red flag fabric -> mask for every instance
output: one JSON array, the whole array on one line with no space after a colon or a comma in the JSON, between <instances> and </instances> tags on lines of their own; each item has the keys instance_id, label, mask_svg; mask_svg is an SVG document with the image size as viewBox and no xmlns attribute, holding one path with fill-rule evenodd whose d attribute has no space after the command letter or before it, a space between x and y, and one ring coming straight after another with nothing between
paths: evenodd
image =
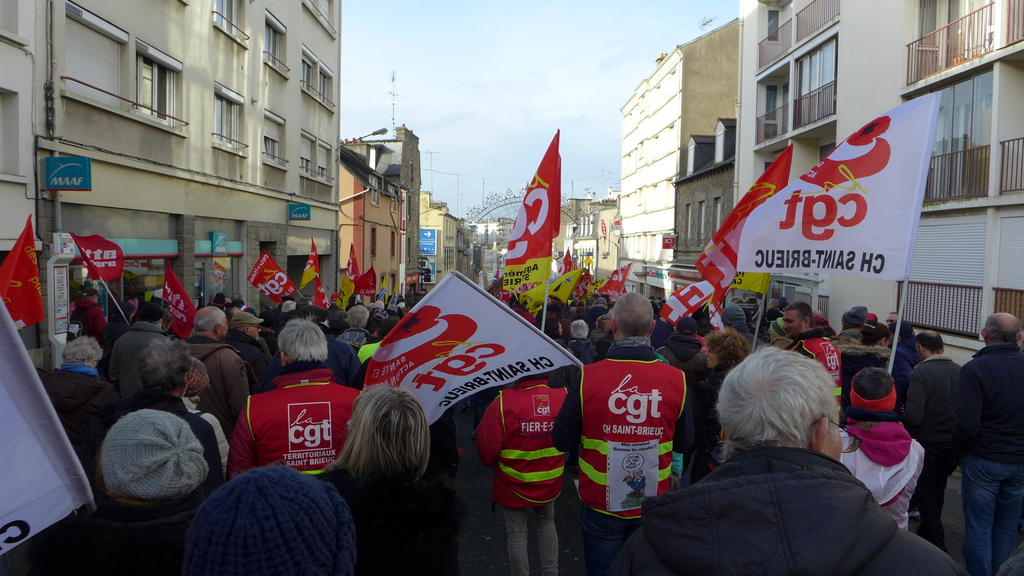
<instances>
[{"instance_id":1,"label":"red flag fabric","mask_svg":"<svg viewBox=\"0 0 1024 576\"><path fill-rule=\"evenodd\" d=\"M567 246L564 256L562 260L559 264L557 273L559 277L560 276L572 271L576 269L574 265L572 257L569 249Z\"/></svg>"},{"instance_id":2,"label":"red flag fabric","mask_svg":"<svg viewBox=\"0 0 1024 576\"><path fill-rule=\"evenodd\" d=\"M269 298L276 303L280 303L283 296L290 295L297 291L296 286L267 252L263 251L248 276L248 281Z\"/></svg>"},{"instance_id":3,"label":"red flag fabric","mask_svg":"<svg viewBox=\"0 0 1024 576\"><path fill-rule=\"evenodd\" d=\"M364 274L354 278L355 290L355 294L359 295L374 296L376 293L376 275L372 263L370 267Z\"/></svg>"},{"instance_id":4,"label":"red flag fabric","mask_svg":"<svg viewBox=\"0 0 1024 576\"><path fill-rule=\"evenodd\" d=\"M616 298L625 293L625 283L627 279L633 263L631 262L612 272L611 277L605 282L601 288L601 293L606 294L612 298Z\"/></svg>"},{"instance_id":5,"label":"red flag fabric","mask_svg":"<svg viewBox=\"0 0 1024 576\"><path fill-rule=\"evenodd\" d=\"M736 275L740 236L748 215L755 209L788 184L792 158L793 145L790 144L751 187L743 197L730 212L720 227L714 234L711 241L696 261L695 267L714 288L714 303L722 303Z\"/></svg>"},{"instance_id":6,"label":"red flag fabric","mask_svg":"<svg viewBox=\"0 0 1024 576\"><path fill-rule=\"evenodd\" d=\"M550 277L552 240L559 235L561 202L560 186L561 178L561 160L559 154L560 130L552 140L531 183L528 187L510 235L503 278L503 288L512 292L522 284L530 282L546 282Z\"/></svg>"},{"instance_id":7,"label":"red flag fabric","mask_svg":"<svg viewBox=\"0 0 1024 576\"><path fill-rule=\"evenodd\" d=\"M45 317L40 284L38 263L35 247L35 237L31 214L29 215L24 229L7 257L0 266L0 294L15 324L19 330L42 321Z\"/></svg>"},{"instance_id":8,"label":"red flag fabric","mask_svg":"<svg viewBox=\"0 0 1024 576\"><path fill-rule=\"evenodd\" d=\"M714 287L708 280L682 287L670 295L660 312L660 316L675 325L681 317L690 315L708 301L714 291Z\"/></svg>"},{"instance_id":9,"label":"red flag fabric","mask_svg":"<svg viewBox=\"0 0 1024 576\"><path fill-rule=\"evenodd\" d=\"M330 303L326 292L318 274L315 281L314 305L325 308L329 307Z\"/></svg>"},{"instance_id":10,"label":"red flag fabric","mask_svg":"<svg viewBox=\"0 0 1024 576\"><path fill-rule=\"evenodd\" d=\"M123 275L124 261L124 255L122 249L116 244L99 235L80 236L70 233L76 244L91 278L108 282L120 279Z\"/></svg>"},{"instance_id":11,"label":"red flag fabric","mask_svg":"<svg viewBox=\"0 0 1024 576\"><path fill-rule=\"evenodd\" d=\"M178 337L183 339L189 337L193 328L196 309L188 293L175 274L169 263L165 269L165 274L163 290L163 297L167 302L169 306L168 310L175 319L170 328Z\"/></svg>"},{"instance_id":12,"label":"red flag fabric","mask_svg":"<svg viewBox=\"0 0 1024 576\"><path fill-rule=\"evenodd\" d=\"M311 282L314 278L319 279L320 277L320 268L317 250L314 239L311 236L311 250L300 280L299 289L302 289Z\"/></svg>"},{"instance_id":13,"label":"red flag fabric","mask_svg":"<svg viewBox=\"0 0 1024 576\"><path fill-rule=\"evenodd\" d=\"M354 244L350 244L350 255L346 269L346 273L350 278L354 279L360 275L359 266L355 251Z\"/></svg>"},{"instance_id":14,"label":"red flag fabric","mask_svg":"<svg viewBox=\"0 0 1024 576\"><path fill-rule=\"evenodd\" d=\"M585 269L582 276L574 291L574 297L577 299L583 299L586 295L586 293L593 281L593 277L588 269Z\"/></svg>"}]
</instances>

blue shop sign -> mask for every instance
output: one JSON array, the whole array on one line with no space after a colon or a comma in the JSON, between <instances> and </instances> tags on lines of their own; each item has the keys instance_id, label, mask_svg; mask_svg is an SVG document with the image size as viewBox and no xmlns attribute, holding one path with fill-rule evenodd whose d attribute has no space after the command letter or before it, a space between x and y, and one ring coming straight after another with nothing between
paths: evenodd
<instances>
[{"instance_id":1,"label":"blue shop sign","mask_svg":"<svg viewBox=\"0 0 1024 576\"><path fill-rule=\"evenodd\" d=\"M291 221L300 220L307 221L311 220L311 204L306 204L290 203L288 206L288 220Z\"/></svg>"},{"instance_id":2,"label":"blue shop sign","mask_svg":"<svg viewBox=\"0 0 1024 576\"><path fill-rule=\"evenodd\" d=\"M211 249L211 253L216 256L221 255L228 255L228 241L227 234L223 232L210 232Z\"/></svg>"},{"instance_id":3,"label":"blue shop sign","mask_svg":"<svg viewBox=\"0 0 1024 576\"><path fill-rule=\"evenodd\" d=\"M438 230L434 229L420 229L420 250L421 254L432 255L436 255L436 239Z\"/></svg>"},{"instance_id":4,"label":"blue shop sign","mask_svg":"<svg viewBox=\"0 0 1024 576\"><path fill-rule=\"evenodd\" d=\"M83 157L45 157L44 162L44 168L45 180L44 189L55 191L88 191L92 190L91 181L91 158Z\"/></svg>"}]
</instances>

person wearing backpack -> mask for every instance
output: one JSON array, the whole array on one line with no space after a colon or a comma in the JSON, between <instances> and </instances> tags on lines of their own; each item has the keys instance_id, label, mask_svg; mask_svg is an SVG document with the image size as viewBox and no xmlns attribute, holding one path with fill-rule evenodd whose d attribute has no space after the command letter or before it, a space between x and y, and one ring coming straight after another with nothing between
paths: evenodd
<instances>
[{"instance_id":1,"label":"person wearing backpack","mask_svg":"<svg viewBox=\"0 0 1024 576\"><path fill-rule=\"evenodd\" d=\"M74 311L69 319L68 340L72 340L78 336L87 335L96 339L98 343L102 342L103 331L106 325L106 321L101 307L98 303L99 299L98 290L90 287L80 290L80 299L74 303Z\"/></svg>"}]
</instances>

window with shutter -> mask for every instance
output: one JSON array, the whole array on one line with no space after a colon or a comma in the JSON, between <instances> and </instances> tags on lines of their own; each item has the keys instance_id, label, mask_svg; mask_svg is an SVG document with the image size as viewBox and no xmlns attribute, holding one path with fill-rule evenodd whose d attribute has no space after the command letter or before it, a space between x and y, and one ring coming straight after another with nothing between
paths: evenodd
<instances>
[{"instance_id":1,"label":"window with shutter","mask_svg":"<svg viewBox=\"0 0 1024 576\"><path fill-rule=\"evenodd\" d=\"M306 175L311 174L313 169L313 141L304 135L300 139L300 170Z\"/></svg>"},{"instance_id":2,"label":"window with shutter","mask_svg":"<svg viewBox=\"0 0 1024 576\"><path fill-rule=\"evenodd\" d=\"M284 165L284 161L280 143L281 139L281 126L275 121L268 117L264 122L263 154L264 160L277 164Z\"/></svg>"},{"instance_id":3,"label":"window with shutter","mask_svg":"<svg viewBox=\"0 0 1024 576\"><path fill-rule=\"evenodd\" d=\"M99 33L68 17L66 22L65 57L66 75L80 82L67 82L67 90L113 107L119 107L119 98L103 92L120 95L120 44L104 35ZM93 89L83 84L95 86L103 91Z\"/></svg>"},{"instance_id":4,"label":"window with shutter","mask_svg":"<svg viewBox=\"0 0 1024 576\"><path fill-rule=\"evenodd\" d=\"M1024 289L1024 268L1021 264L1021 246L1024 246L1024 216L1000 218L999 258L997 288Z\"/></svg>"},{"instance_id":5,"label":"window with shutter","mask_svg":"<svg viewBox=\"0 0 1024 576\"><path fill-rule=\"evenodd\" d=\"M983 286L985 259L986 225L984 215L962 216L964 217L921 219L915 244L911 276L912 281L975 286Z\"/></svg>"}]
</instances>

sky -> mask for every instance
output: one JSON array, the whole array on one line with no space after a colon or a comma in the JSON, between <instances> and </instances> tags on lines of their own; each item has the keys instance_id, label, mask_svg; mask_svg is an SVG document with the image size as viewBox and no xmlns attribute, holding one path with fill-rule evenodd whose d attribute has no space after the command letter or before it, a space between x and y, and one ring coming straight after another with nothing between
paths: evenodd
<instances>
[{"instance_id":1,"label":"sky","mask_svg":"<svg viewBox=\"0 0 1024 576\"><path fill-rule=\"evenodd\" d=\"M356 138L386 127L391 137L392 121L413 131L420 139L423 190L432 190L434 200L446 201L454 215L463 216L486 196L526 186L556 131L561 129L562 198L584 198L588 190L603 199L608 187L619 188L621 157L621 109L636 87L654 71L657 56L735 19L739 12L739 0L521 0L514 2L439 0L430 3L410 0L346 1L342 5L341 138ZM701 22L709 18L712 24L702 29Z\"/></svg>"}]
</instances>

